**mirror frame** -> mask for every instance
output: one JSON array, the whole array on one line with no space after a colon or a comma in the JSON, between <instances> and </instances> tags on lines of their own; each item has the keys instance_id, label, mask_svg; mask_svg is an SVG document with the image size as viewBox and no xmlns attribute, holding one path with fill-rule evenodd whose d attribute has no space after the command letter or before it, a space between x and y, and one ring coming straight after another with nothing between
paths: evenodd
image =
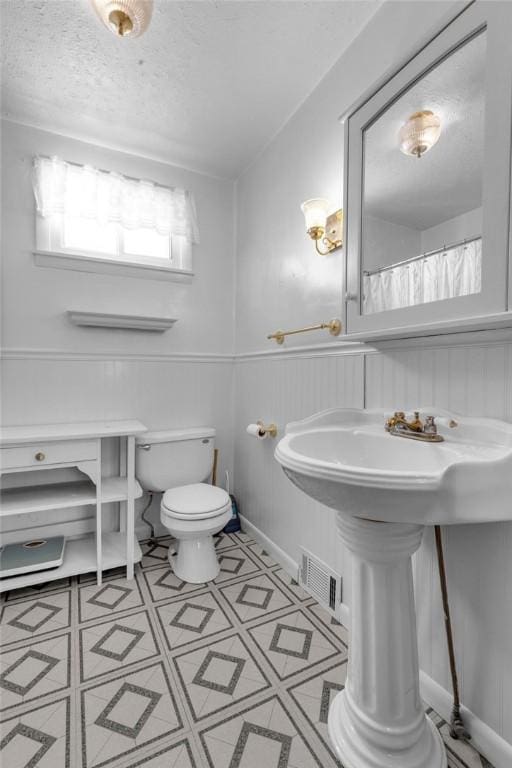
<instances>
[{"instance_id":1,"label":"mirror frame","mask_svg":"<svg viewBox=\"0 0 512 768\"><path fill-rule=\"evenodd\" d=\"M507 301L512 299L512 276L509 297L507 287L509 253L510 203L512 112L512 49L508 32L512 23L512 5L475 2L464 10L444 28L411 59L363 102L352 109L344 121L345 131L344 191L346 272L345 325L348 335L384 337L406 331L412 335L421 335L422 331L453 330L467 324L485 327L485 320L502 314L505 324L512 324L512 318L507 315ZM361 314L361 288L362 282L361 259L363 166L363 133L387 108L429 71L451 55L456 50L480 33L486 34L485 113L484 162L482 184L483 229L482 293L371 314ZM504 24L504 12L511 20Z\"/></svg>"}]
</instances>

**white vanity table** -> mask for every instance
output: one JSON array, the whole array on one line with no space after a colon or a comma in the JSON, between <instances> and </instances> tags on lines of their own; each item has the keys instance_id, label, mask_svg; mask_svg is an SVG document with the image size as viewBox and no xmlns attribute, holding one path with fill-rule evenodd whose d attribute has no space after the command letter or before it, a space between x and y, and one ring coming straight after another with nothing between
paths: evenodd
<instances>
[{"instance_id":1,"label":"white vanity table","mask_svg":"<svg viewBox=\"0 0 512 768\"><path fill-rule=\"evenodd\" d=\"M107 422L68 423L48 425L4 427L0 429L0 474L35 472L42 470L57 470L76 467L85 477L81 481L23 485L2 490L0 516L15 516L44 511L91 505L95 507L96 532L86 537L67 540L63 563L61 567L0 579L0 592L96 570L98 583L101 584L103 570L126 565L127 579L133 579L134 563L141 559L141 551L134 534L134 501L142 495L142 490L135 478L135 437L145 432L147 428L138 420L120 420ZM102 438L120 438L120 468L118 477L101 477ZM102 505L114 502L120 502L120 532L102 533Z\"/></svg>"}]
</instances>

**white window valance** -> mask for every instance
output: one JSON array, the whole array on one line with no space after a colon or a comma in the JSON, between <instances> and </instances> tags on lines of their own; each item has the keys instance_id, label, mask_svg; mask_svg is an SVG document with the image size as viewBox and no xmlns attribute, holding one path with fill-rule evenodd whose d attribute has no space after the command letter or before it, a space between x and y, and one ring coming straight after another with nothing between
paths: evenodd
<instances>
[{"instance_id":1,"label":"white window valance","mask_svg":"<svg viewBox=\"0 0 512 768\"><path fill-rule=\"evenodd\" d=\"M183 189L163 187L150 181L133 179L116 173L102 170L86 165L82 166L67 162L55 157L35 157L34 162L33 185L38 214L44 218L59 214L67 216L93 220L100 224L117 223L127 229L149 228L163 235L183 235L190 242L199 244L199 234L193 194Z\"/></svg>"}]
</instances>

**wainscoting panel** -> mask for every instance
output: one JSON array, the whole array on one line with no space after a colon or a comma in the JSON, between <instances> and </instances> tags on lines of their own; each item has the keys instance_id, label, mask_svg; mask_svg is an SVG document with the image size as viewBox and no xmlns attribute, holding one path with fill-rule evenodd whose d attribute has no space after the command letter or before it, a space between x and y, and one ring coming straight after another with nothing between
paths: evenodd
<instances>
[{"instance_id":1,"label":"wainscoting panel","mask_svg":"<svg viewBox=\"0 0 512 768\"><path fill-rule=\"evenodd\" d=\"M512 523L444 527L443 532L458 669L463 702L468 708L508 742L512 742ZM463 415L477 415L512 420L512 343L487 342L469 344L457 342L436 347L433 342L414 348L410 343L367 355L366 372L366 406L411 410L416 407L432 404ZM415 561L415 574L421 668L447 690L451 689L433 533L429 529Z\"/></svg>"},{"instance_id":2,"label":"wainscoting panel","mask_svg":"<svg viewBox=\"0 0 512 768\"><path fill-rule=\"evenodd\" d=\"M287 422L303 418L317 411L333 407L363 407L363 377L364 363L362 354L341 354L334 356L301 356L290 358L278 356L270 358L238 361L235 365L235 492L241 501L241 510L245 517L297 563L299 559L299 546L305 546L324 560L335 570L343 572L344 558L337 535L333 511L311 500L292 485L274 459L275 440L270 438L260 441L245 432L247 425L260 419L277 422L280 437Z\"/></svg>"},{"instance_id":3,"label":"wainscoting panel","mask_svg":"<svg viewBox=\"0 0 512 768\"><path fill-rule=\"evenodd\" d=\"M232 388L233 366L230 358L225 361L180 360L120 359L75 359L65 356L57 359L11 358L3 360L2 423L10 425L137 418L150 429L160 429L207 425L216 427L220 457L218 477L223 482L225 469L232 473ZM62 511L28 516L23 522L29 526L59 521L64 527L60 532L69 535L82 533L93 525L91 509ZM108 446L104 458L104 474L109 475L117 474L118 454L115 446ZM105 531L117 525L116 511L105 518ZM155 498L150 518L158 523L159 498ZM138 519L136 523L139 533L148 532ZM13 522L10 518L5 521L4 531L12 528ZM139 510L145 505L146 496L136 504ZM20 523L14 520L15 527L20 528Z\"/></svg>"}]
</instances>

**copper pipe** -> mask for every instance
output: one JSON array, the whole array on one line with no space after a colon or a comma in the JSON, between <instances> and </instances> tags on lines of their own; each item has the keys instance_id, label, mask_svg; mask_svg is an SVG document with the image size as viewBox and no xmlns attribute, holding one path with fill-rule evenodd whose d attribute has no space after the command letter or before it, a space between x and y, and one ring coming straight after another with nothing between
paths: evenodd
<instances>
[{"instance_id":1,"label":"copper pipe","mask_svg":"<svg viewBox=\"0 0 512 768\"><path fill-rule=\"evenodd\" d=\"M441 527L437 524L435 527L435 537L439 571L445 626L448 650L453 693L453 705L450 723L450 735L455 739L463 739L467 740L471 738L465 727L460 710L460 703L459 690L452 630L450 611L449 607L447 583L443 549Z\"/></svg>"}]
</instances>

